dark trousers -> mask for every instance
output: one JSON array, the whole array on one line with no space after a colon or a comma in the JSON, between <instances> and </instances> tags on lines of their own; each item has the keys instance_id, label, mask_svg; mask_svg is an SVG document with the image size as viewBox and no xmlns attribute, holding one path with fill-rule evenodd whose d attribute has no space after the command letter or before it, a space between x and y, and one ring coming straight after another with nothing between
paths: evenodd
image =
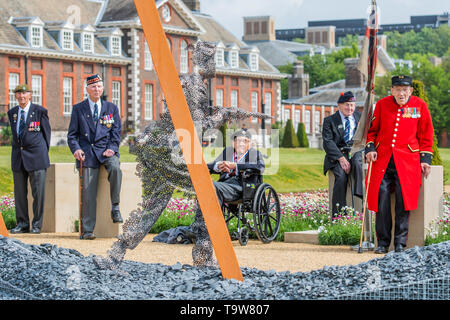
<instances>
[{"instance_id":1,"label":"dark trousers","mask_svg":"<svg viewBox=\"0 0 450 320\"><path fill-rule=\"evenodd\" d=\"M83 180L82 195L82 233L90 232L94 232L96 221L97 195L98 182L99 168L87 168L83 167L83 175L82 182ZM110 184L110 196L112 205L118 205L120 202L120 196L122 177L122 172L120 168L120 162L118 156L113 156L105 161L104 165L108 173L108 180Z\"/></svg>"},{"instance_id":2,"label":"dark trousers","mask_svg":"<svg viewBox=\"0 0 450 320\"><path fill-rule=\"evenodd\" d=\"M393 189L395 193L395 221L394 246L399 244L406 246L408 232L409 230L409 211L404 210L404 206L402 192L400 182L395 165L393 155L390 160L383 178L381 182L379 191L378 210L376 217L375 228L379 246L389 247L391 242L392 226L391 201L391 190Z\"/></svg>"},{"instance_id":3,"label":"dark trousers","mask_svg":"<svg viewBox=\"0 0 450 320\"><path fill-rule=\"evenodd\" d=\"M213 183L221 208L224 202L229 202L238 200L242 198L242 194L243 190L242 185L237 177L232 177L223 182L219 182L213 181ZM196 213L195 222L191 226L192 230L197 236L197 241L205 239L209 240L209 236L206 228L201 210L198 204Z\"/></svg>"},{"instance_id":4,"label":"dark trousers","mask_svg":"<svg viewBox=\"0 0 450 320\"><path fill-rule=\"evenodd\" d=\"M46 169L27 172L23 167L21 171L13 171L14 191L16 214L16 222L18 226L24 229L30 227L28 207L28 179L30 179L30 183L33 199L33 213L32 228L36 228L41 229L42 227L44 210L45 192Z\"/></svg>"},{"instance_id":5,"label":"dark trousers","mask_svg":"<svg viewBox=\"0 0 450 320\"><path fill-rule=\"evenodd\" d=\"M332 169L335 179L333 187L332 204L332 216L336 218L339 214L339 212L343 207L347 206L346 196L347 192L347 184L351 178L351 186L352 188L351 192L356 196L362 198L363 192L362 193L363 188L362 183L363 179L362 164L362 157L361 152L356 152L351 159L346 156L351 165L351 170L349 174L346 174L338 162Z\"/></svg>"}]
</instances>

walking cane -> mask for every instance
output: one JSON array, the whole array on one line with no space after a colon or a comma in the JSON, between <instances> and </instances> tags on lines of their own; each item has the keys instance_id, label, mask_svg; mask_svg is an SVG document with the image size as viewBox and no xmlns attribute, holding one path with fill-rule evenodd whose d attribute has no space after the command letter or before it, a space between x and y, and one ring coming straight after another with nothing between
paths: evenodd
<instances>
[{"instance_id":1,"label":"walking cane","mask_svg":"<svg viewBox=\"0 0 450 320\"><path fill-rule=\"evenodd\" d=\"M373 161L370 161L369 164L368 173L368 177L365 195L363 213L363 217L361 229L360 242L358 253L362 253L363 252L363 248L362 246L364 229L365 221L366 209L367 205L367 201L369 186L371 178L371 174L372 166Z\"/></svg>"},{"instance_id":2,"label":"walking cane","mask_svg":"<svg viewBox=\"0 0 450 320\"><path fill-rule=\"evenodd\" d=\"M79 214L79 232L80 240L82 237L82 203L83 177L83 161L84 160L80 159L80 195Z\"/></svg>"}]
</instances>

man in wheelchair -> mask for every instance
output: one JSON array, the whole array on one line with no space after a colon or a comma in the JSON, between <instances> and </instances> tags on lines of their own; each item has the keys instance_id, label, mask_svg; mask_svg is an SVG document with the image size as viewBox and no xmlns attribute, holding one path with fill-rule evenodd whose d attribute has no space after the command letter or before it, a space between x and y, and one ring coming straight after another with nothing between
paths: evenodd
<instances>
[{"instance_id":1,"label":"man in wheelchair","mask_svg":"<svg viewBox=\"0 0 450 320\"><path fill-rule=\"evenodd\" d=\"M261 176L265 169L265 165L262 154L257 150L251 147L251 133L245 129L241 129L234 133L232 137L233 141L233 146L227 147L223 150L222 154L213 162L207 165L211 173L219 173L220 177L218 181L213 182L220 205L222 206L224 202L230 202L242 199L243 195L243 176L245 172L251 170L253 174L245 181L256 185L262 182Z\"/></svg>"}]
</instances>

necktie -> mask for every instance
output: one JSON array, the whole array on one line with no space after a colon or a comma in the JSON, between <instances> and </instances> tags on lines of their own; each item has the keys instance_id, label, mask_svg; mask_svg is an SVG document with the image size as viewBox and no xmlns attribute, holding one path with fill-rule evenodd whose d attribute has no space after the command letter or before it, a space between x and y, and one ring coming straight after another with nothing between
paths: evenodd
<instances>
[{"instance_id":1,"label":"necktie","mask_svg":"<svg viewBox=\"0 0 450 320\"><path fill-rule=\"evenodd\" d=\"M26 126L25 121L25 111L23 110L21 110L21 113L19 125L19 129L18 133L19 135L19 139L21 139L24 132L25 126Z\"/></svg>"},{"instance_id":2,"label":"necktie","mask_svg":"<svg viewBox=\"0 0 450 320\"><path fill-rule=\"evenodd\" d=\"M348 117L345 117L346 121L345 122L345 133L344 137L346 143L347 142L350 140L350 121Z\"/></svg>"},{"instance_id":3,"label":"necktie","mask_svg":"<svg viewBox=\"0 0 450 320\"><path fill-rule=\"evenodd\" d=\"M98 121L98 105L96 104L95 103L94 108L93 121L96 122Z\"/></svg>"}]
</instances>

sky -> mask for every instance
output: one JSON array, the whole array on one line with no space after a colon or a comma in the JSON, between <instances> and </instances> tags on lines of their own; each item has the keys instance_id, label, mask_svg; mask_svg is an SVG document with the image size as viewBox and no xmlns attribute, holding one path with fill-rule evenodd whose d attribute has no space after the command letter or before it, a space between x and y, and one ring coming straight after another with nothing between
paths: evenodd
<instances>
[{"instance_id":1,"label":"sky","mask_svg":"<svg viewBox=\"0 0 450 320\"><path fill-rule=\"evenodd\" d=\"M307 26L308 21L321 20L354 19L368 18L367 10L371 1L367 0L249 0L200 0L201 6L201 12L212 15L215 19L238 38L241 39L243 34L243 16L273 16L275 20L275 29L303 28ZM409 23L411 15L435 15L450 11L450 0L377 0L380 24L403 23Z\"/></svg>"}]
</instances>

